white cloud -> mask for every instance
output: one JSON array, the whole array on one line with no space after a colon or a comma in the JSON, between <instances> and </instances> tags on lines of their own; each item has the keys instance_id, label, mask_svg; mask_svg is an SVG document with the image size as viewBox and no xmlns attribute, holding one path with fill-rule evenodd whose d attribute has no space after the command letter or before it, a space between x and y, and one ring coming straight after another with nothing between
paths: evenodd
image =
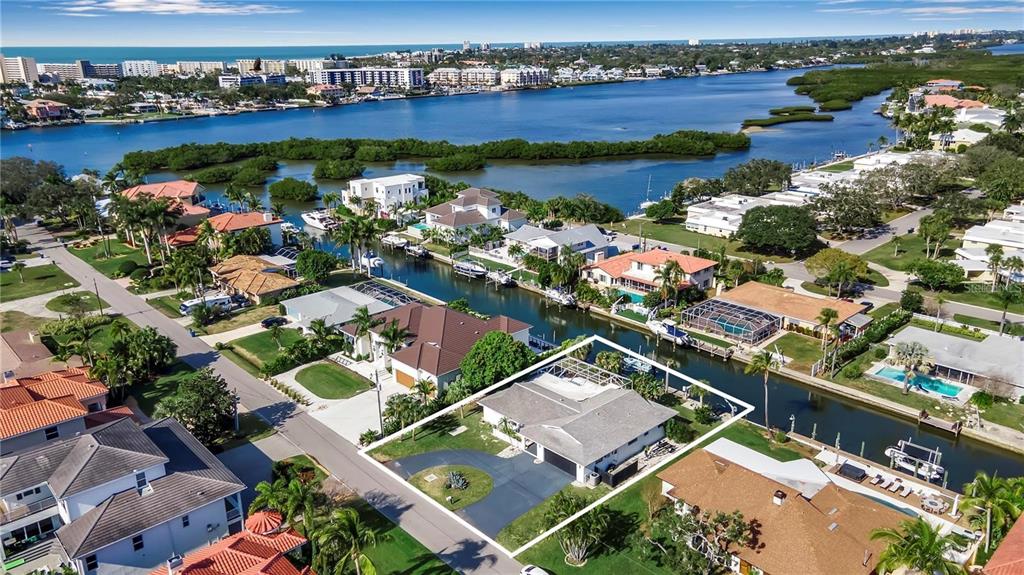
<instances>
[{"instance_id":1,"label":"white cloud","mask_svg":"<svg viewBox=\"0 0 1024 575\"><path fill-rule=\"evenodd\" d=\"M815 11L822 13L838 13L868 15L901 14L911 16L975 15L982 14L1019 14L1024 11L1019 2L1014 4L999 3L982 6L974 5L967 6L950 4L963 4L972 2L974 0L924 0L916 7L898 7L880 8L858 7L828 8L819 8Z\"/></svg>"},{"instance_id":2,"label":"white cloud","mask_svg":"<svg viewBox=\"0 0 1024 575\"><path fill-rule=\"evenodd\" d=\"M236 2L220 0L70 0L56 3L47 7L67 16L91 17L100 16L106 13L143 13L159 15L223 15L242 16L246 15L294 13L301 10L271 4Z\"/></svg>"}]
</instances>

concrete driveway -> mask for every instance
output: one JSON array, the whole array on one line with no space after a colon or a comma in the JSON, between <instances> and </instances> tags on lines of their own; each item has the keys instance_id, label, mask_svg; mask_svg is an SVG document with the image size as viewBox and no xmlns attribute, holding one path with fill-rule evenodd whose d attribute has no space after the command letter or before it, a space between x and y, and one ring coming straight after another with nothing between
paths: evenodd
<instances>
[{"instance_id":1,"label":"concrete driveway","mask_svg":"<svg viewBox=\"0 0 1024 575\"><path fill-rule=\"evenodd\" d=\"M406 479L422 470L439 465L468 465L488 473L494 481L493 489L485 498L456 512L461 517L484 533L493 538L506 526L520 516L538 505L572 482L574 478L550 464L534 462L534 457L526 452L510 458L504 458L473 450L445 450L414 455L386 464Z\"/></svg>"},{"instance_id":2,"label":"concrete driveway","mask_svg":"<svg viewBox=\"0 0 1024 575\"><path fill-rule=\"evenodd\" d=\"M273 463L303 453L281 434L276 433L253 443L247 443L217 455L218 459L226 466L246 485L246 489L242 492L242 503L244 509L248 509L256 494L254 488L260 481L271 481Z\"/></svg>"}]
</instances>

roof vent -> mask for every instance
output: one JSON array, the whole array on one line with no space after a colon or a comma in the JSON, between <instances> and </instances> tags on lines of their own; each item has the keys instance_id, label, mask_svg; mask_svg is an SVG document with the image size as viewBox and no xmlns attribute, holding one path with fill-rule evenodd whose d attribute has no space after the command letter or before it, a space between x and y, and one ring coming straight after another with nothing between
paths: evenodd
<instances>
[{"instance_id":1,"label":"roof vent","mask_svg":"<svg viewBox=\"0 0 1024 575\"><path fill-rule=\"evenodd\" d=\"M833 507L828 513L828 515L832 515L836 513L838 510L837 508Z\"/></svg>"},{"instance_id":2,"label":"roof vent","mask_svg":"<svg viewBox=\"0 0 1024 575\"><path fill-rule=\"evenodd\" d=\"M773 503L778 506L781 506L787 497L786 493L780 490L776 490L773 495L772 500Z\"/></svg>"},{"instance_id":3,"label":"roof vent","mask_svg":"<svg viewBox=\"0 0 1024 575\"><path fill-rule=\"evenodd\" d=\"M838 527L838 523L837 523L834 522L829 525L828 529L831 533L831 531L835 531Z\"/></svg>"},{"instance_id":4,"label":"roof vent","mask_svg":"<svg viewBox=\"0 0 1024 575\"><path fill-rule=\"evenodd\" d=\"M180 568L183 564L183 556L176 554L170 557L166 562L166 565L168 574L173 574L175 569Z\"/></svg>"}]
</instances>

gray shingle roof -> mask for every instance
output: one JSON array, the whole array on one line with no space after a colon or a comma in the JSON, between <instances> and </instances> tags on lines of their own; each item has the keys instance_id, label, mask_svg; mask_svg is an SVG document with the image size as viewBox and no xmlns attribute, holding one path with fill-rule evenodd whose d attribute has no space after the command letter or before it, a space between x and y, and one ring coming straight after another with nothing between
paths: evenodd
<instances>
[{"instance_id":1,"label":"gray shingle roof","mask_svg":"<svg viewBox=\"0 0 1024 575\"><path fill-rule=\"evenodd\" d=\"M648 401L632 390L612 386L596 395L580 401L566 397L527 380L479 400L479 404L491 409L523 426L519 434L581 465L588 465L675 416L675 411L657 403Z\"/></svg>"},{"instance_id":2,"label":"gray shingle roof","mask_svg":"<svg viewBox=\"0 0 1024 575\"><path fill-rule=\"evenodd\" d=\"M176 421L172 419L165 419L146 425L144 433L169 459L165 467L168 474L150 482L151 491L142 492L132 489L115 494L98 506L57 531L58 538L71 558L81 557L214 502L242 491L246 486Z\"/></svg>"}]
</instances>

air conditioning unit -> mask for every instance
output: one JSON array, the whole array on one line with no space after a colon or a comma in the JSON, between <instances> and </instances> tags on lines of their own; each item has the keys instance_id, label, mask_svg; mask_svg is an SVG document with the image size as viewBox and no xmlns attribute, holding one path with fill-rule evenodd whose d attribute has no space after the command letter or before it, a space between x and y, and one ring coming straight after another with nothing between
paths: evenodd
<instances>
[{"instance_id":1,"label":"air conditioning unit","mask_svg":"<svg viewBox=\"0 0 1024 575\"><path fill-rule=\"evenodd\" d=\"M589 487L596 487L600 482L600 477L599 473L591 471L587 474L586 479L586 485Z\"/></svg>"}]
</instances>

